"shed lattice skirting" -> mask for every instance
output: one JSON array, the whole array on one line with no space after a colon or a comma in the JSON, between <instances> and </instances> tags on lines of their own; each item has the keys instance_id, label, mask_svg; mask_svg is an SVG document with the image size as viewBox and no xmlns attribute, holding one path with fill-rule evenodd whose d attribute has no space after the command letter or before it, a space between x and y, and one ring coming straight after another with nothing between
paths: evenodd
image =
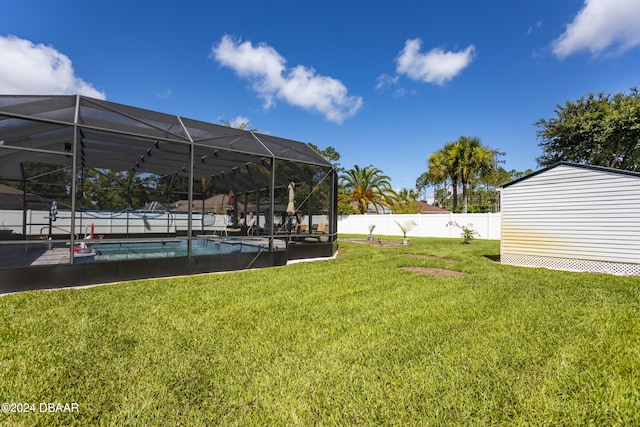
<instances>
[{"instance_id":1,"label":"shed lattice skirting","mask_svg":"<svg viewBox=\"0 0 640 427\"><path fill-rule=\"evenodd\" d=\"M581 272L586 272L601 273L630 276L640 276L640 264L619 263L599 261L562 258L547 257L513 254L501 254L501 263L515 266L534 267L546 268L556 270L563 270Z\"/></svg>"}]
</instances>

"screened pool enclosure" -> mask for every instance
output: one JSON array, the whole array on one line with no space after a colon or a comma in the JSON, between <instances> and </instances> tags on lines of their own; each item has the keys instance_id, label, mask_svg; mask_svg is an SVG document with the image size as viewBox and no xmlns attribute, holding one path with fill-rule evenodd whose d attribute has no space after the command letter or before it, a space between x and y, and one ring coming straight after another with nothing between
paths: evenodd
<instances>
[{"instance_id":1,"label":"screened pool enclosure","mask_svg":"<svg viewBox=\"0 0 640 427\"><path fill-rule=\"evenodd\" d=\"M337 248L336 225L337 176L332 164L305 143L80 96L34 96L0 95L0 293L154 277L283 265L290 259L333 256Z\"/></svg>"}]
</instances>

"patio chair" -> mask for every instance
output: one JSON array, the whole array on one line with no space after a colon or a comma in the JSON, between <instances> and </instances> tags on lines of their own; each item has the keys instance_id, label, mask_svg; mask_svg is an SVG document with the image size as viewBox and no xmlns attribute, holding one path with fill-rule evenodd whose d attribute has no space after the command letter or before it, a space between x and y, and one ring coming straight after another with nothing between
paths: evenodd
<instances>
[{"instance_id":1,"label":"patio chair","mask_svg":"<svg viewBox=\"0 0 640 427\"><path fill-rule=\"evenodd\" d=\"M250 214L249 219L247 223L247 235L251 236L252 235L257 235L258 231L258 227L256 225L257 217Z\"/></svg>"}]
</instances>

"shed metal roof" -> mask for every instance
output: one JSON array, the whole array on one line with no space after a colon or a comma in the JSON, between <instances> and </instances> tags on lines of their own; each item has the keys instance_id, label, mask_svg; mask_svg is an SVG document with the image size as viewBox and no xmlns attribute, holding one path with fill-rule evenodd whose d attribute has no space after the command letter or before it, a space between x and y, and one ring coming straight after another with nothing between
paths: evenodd
<instances>
[{"instance_id":1,"label":"shed metal roof","mask_svg":"<svg viewBox=\"0 0 640 427\"><path fill-rule=\"evenodd\" d=\"M573 167L593 170L605 172L630 176L640 178L640 172L630 171L618 169L599 166L583 164L568 162L559 162L553 165L537 171L523 177L519 178L504 185L500 188L505 188L521 182L535 176L562 165L567 166Z\"/></svg>"}]
</instances>

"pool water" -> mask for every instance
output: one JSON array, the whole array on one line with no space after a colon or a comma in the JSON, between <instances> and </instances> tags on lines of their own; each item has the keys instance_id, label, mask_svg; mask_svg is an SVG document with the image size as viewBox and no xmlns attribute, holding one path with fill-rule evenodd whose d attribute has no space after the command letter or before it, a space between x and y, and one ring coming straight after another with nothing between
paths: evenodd
<instances>
[{"instance_id":1,"label":"pool water","mask_svg":"<svg viewBox=\"0 0 640 427\"><path fill-rule=\"evenodd\" d=\"M187 240L181 240L179 241L125 242L115 242L92 244L91 246L95 251L94 261L109 261L138 259L157 258L178 257L187 256ZM225 241L217 240L200 239L196 240L192 240L192 256L224 254L246 252L259 252L260 246L245 243L238 241Z\"/></svg>"}]
</instances>

